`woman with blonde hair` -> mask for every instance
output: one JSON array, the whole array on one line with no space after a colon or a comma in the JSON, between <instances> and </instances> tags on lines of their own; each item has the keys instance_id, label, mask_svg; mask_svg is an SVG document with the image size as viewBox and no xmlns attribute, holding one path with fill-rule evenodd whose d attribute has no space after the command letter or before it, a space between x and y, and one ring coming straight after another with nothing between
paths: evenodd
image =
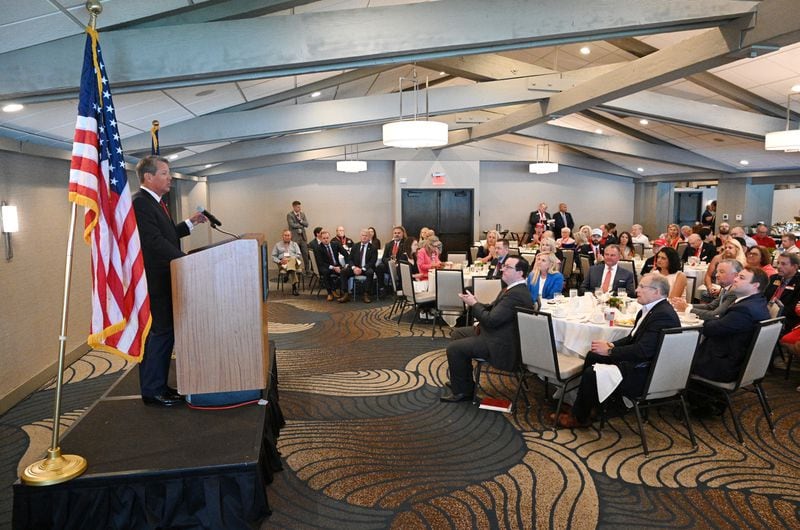
<instances>
[{"instance_id":1,"label":"woman with blonde hair","mask_svg":"<svg viewBox=\"0 0 800 530\"><path fill-rule=\"evenodd\" d=\"M497 242L500 238L499 233L495 230L491 230L487 232L485 244L479 247L477 253L477 261L484 263L488 263L496 258L496 254L495 249Z\"/></svg>"},{"instance_id":2,"label":"woman with blonde hair","mask_svg":"<svg viewBox=\"0 0 800 530\"><path fill-rule=\"evenodd\" d=\"M564 276L559 272L560 264L554 253L546 251L538 253L534 262L531 273L528 276L527 283L533 302L537 303L542 299L552 299L556 295L561 293L564 283Z\"/></svg>"},{"instance_id":3,"label":"woman with blonde hair","mask_svg":"<svg viewBox=\"0 0 800 530\"><path fill-rule=\"evenodd\" d=\"M666 235L665 233L664 238L668 246L674 249L677 249L677 245L683 240L680 233L680 227L676 224L668 224Z\"/></svg>"},{"instance_id":4,"label":"woman with blonde hair","mask_svg":"<svg viewBox=\"0 0 800 530\"><path fill-rule=\"evenodd\" d=\"M441 267L441 263L439 259L440 251L440 240L435 236L430 236L422 242L417 252L417 264L420 275L420 280L427 280L431 269L436 269Z\"/></svg>"},{"instance_id":5,"label":"woman with blonde hair","mask_svg":"<svg viewBox=\"0 0 800 530\"><path fill-rule=\"evenodd\" d=\"M552 252L555 256L559 262L563 261L563 252L559 249L555 240L551 238L543 238L540 243L539 248L539 252Z\"/></svg>"}]
</instances>

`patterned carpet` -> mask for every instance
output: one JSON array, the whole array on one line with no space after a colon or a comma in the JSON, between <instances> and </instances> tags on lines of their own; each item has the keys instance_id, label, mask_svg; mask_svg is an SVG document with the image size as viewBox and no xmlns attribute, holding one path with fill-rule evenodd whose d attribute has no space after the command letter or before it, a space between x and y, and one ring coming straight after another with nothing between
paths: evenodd
<instances>
[{"instance_id":1,"label":"patterned carpet","mask_svg":"<svg viewBox=\"0 0 800 530\"><path fill-rule=\"evenodd\" d=\"M507 414L477 409L469 403L443 404L437 399L446 376L445 338L430 338L430 325L419 326L410 334L407 324L385 319L390 308L384 304L336 304L305 294L299 297L273 295L269 311L271 340L276 341L281 405L287 421L278 441L285 468L267 489L273 515L262 524L263 529L344 528L352 529L477 528L698 528L800 528L800 397L797 372L786 382L782 373L769 376L766 386L777 428L773 437L754 395L739 396L735 404L746 432L746 445L737 444L730 418L693 421L699 448L692 449L683 426L669 406L652 411L647 431L651 457L644 457L633 416L613 419L602 429L552 431L544 422L548 412L541 385L534 385L529 394L533 406ZM0 529L11 525L11 485L20 466L42 452L50 441L53 388L44 388L0 418ZM69 368L64 396L64 426L72 423L122 374L125 362L94 351ZM513 397L517 384L512 376L492 375L483 381L487 394Z\"/></svg>"}]
</instances>

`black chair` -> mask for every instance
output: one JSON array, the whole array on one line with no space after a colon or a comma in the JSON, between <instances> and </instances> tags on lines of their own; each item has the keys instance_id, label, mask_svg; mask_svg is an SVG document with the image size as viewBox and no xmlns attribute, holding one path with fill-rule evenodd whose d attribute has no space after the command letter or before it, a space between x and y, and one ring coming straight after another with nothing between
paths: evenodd
<instances>
[{"instance_id":1,"label":"black chair","mask_svg":"<svg viewBox=\"0 0 800 530\"><path fill-rule=\"evenodd\" d=\"M409 305L412 307L413 315L410 327L411 332L420 313L423 309L428 310L432 308L436 300L435 295L428 293L422 294L418 297L414 290L413 281L409 264L400 262L400 267L402 286L402 290L405 301L398 319L398 326L405 312L405 307Z\"/></svg>"}]
</instances>

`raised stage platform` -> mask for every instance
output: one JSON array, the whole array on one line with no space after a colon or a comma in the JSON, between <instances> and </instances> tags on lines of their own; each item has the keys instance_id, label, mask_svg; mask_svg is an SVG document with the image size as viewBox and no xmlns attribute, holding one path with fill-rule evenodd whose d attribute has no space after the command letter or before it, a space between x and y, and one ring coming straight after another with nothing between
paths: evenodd
<instances>
[{"instance_id":1,"label":"raised stage platform","mask_svg":"<svg viewBox=\"0 0 800 530\"><path fill-rule=\"evenodd\" d=\"M44 487L29 487L17 482L14 486L13 528L85 529L90 528L254 528L270 513L265 488L281 465L275 442L283 420L278 401L274 348L271 343L272 378L263 396L269 400L267 406L252 405L226 410L195 410L185 406L167 409L145 406L139 397L138 368L131 370L73 426L61 441L62 453L81 455L88 460L88 468L82 476L63 484Z\"/></svg>"}]
</instances>

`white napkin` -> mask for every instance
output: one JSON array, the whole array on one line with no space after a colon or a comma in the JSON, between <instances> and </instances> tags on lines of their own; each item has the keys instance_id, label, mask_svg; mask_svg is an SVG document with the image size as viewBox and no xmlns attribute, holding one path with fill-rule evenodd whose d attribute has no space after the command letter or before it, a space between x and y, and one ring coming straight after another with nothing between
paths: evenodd
<instances>
[{"instance_id":1,"label":"white napkin","mask_svg":"<svg viewBox=\"0 0 800 530\"><path fill-rule=\"evenodd\" d=\"M600 403L603 403L611 394L615 390L622 380L622 375L619 369L616 365L606 364L595 364L594 368L596 376L598 397Z\"/></svg>"}]
</instances>

